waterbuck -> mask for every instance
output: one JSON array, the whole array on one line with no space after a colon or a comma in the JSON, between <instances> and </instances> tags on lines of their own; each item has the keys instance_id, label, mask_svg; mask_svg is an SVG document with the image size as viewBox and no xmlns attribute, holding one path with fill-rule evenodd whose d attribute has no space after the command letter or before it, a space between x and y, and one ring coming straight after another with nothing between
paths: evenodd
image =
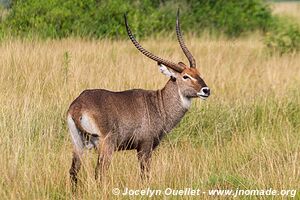
<instances>
[{"instance_id":1,"label":"waterbuck","mask_svg":"<svg viewBox=\"0 0 300 200\"><path fill-rule=\"evenodd\" d=\"M210 95L210 91L197 69L195 60L183 41L180 28L178 11L176 23L176 31L179 44L189 61L189 67L181 62L177 64L159 57L146 50L137 41L130 30L125 14L124 16L125 24L128 35L132 42L139 51L149 58L157 62L162 73L170 78L166 84L162 89L156 91L139 89L135 89L118 92L114 92L102 89L93 89L84 91L73 101L68 110L67 119L69 130L74 147L72 163L70 170L70 175L73 186L77 184L77 174L80 169L83 150L94 148L98 151L98 158L95 173L96 180L103 175L108 168L114 151L125 150L137 150L137 156L140 164L141 174L142 178L149 178L150 161L152 152L159 144L162 138L178 124L190 107L192 98L200 97L201 99L205 99Z\"/></svg>"}]
</instances>

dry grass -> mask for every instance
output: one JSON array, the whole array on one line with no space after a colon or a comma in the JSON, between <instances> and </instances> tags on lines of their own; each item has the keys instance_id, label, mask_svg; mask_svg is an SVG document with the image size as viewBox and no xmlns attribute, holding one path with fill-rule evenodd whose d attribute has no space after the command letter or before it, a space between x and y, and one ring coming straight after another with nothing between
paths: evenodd
<instances>
[{"instance_id":1,"label":"dry grass","mask_svg":"<svg viewBox=\"0 0 300 200\"><path fill-rule=\"evenodd\" d=\"M111 191L113 187L148 188L163 189L167 187L179 188L192 187L204 190L212 188L256 188L299 189L300 164L299 160L300 146L299 124L300 112L300 55L278 57L265 55L260 41L254 38L232 41L199 39L192 37L187 39L188 44L198 61L198 65L206 81L212 89L213 93L207 102L195 100L190 111L177 129L166 138L153 157L151 182L142 184L139 178L139 171L135 152L119 152L115 154L107 181L101 186L93 180L96 153L88 153L84 162L84 167L80 174L81 182L78 199L110 199L114 198L125 199L122 197L112 196ZM60 41L29 41L11 40L2 42L0 46L0 112L0 164L0 199L71 199L68 172L70 165L72 148L65 122L65 114L69 104L85 88L105 88L113 90L122 90L132 88L158 89L162 87L167 80L159 71L153 62L140 55L128 41L88 41L77 39L68 39ZM163 57L179 61L185 59L174 38L143 41L144 46Z\"/></svg>"},{"instance_id":2,"label":"dry grass","mask_svg":"<svg viewBox=\"0 0 300 200\"><path fill-rule=\"evenodd\" d=\"M283 15L288 16L293 18L300 23L300 3L299 1L295 1L293 2L279 2L272 4L272 8L275 14Z\"/></svg>"},{"instance_id":3,"label":"dry grass","mask_svg":"<svg viewBox=\"0 0 300 200\"><path fill-rule=\"evenodd\" d=\"M94 181L95 152L87 153L80 175L79 193L75 197L71 195L68 173L71 162L72 148L66 125L66 111L71 101L85 88L104 88L112 90L122 90L134 88L157 89L163 87L167 80L159 71L154 63L137 52L129 41L89 41L78 39L68 39L60 41L24 41L13 39L0 42L0 134L0 195L1 199L94 199L131 199L135 197L113 196L111 190L116 187L163 189L168 187L182 189L189 187L205 190L218 188L223 189L266 189L270 188L281 189L298 189L297 198L300 199L300 90L300 55L270 56L265 53L260 39L255 38L232 40L219 39L215 40L190 37L186 39L191 50L197 59L199 68L205 80L212 90L212 95L206 102L195 100L189 112L178 127L168 136L155 152L152 165L152 177L149 183L140 182L137 159L133 151L115 153L107 179L102 185ZM177 61L185 59L174 38L143 40L143 45L156 54ZM275 12L291 14L299 19L299 5L289 8L290 4L275 4ZM206 194L200 199L211 199ZM158 196L161 200L168 197ZM139 195L136 199L145 199ZM185 199L194 199L186 195ZM181 195L173 198L182 199Z\"/></svg>"}]
</instances>

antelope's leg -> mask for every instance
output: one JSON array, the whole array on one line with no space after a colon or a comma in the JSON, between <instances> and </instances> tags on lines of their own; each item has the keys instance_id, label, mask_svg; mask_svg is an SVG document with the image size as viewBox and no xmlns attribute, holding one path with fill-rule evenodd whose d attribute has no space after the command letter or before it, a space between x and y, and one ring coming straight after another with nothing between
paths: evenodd
<instances>
[{"instance_id":1,"label":"antelope's leg","mask_svg":"<svg viewBox=\"0 0 300 200\"><path fill-rule=\"evenodd\" d=\"M73 151L73 155L71 167L69 171L72 185L72 190L74 191L76 190L77 182L77 175L80 169L81 165L81 161L83 153L84 147L82 134L81 133L77 128L71 116L69 114L68 119L68 124L69 130L71 137L74 149Z\"/></svg>"},{"instance_id":2,"label":"antelope's leg","mask_svg":"<svg viewBox=\"0 0 300 200\"><path fill-rule=\"evenodd\" d=\"M152 148L145 148L145 145L143 148L139 148L137 151L137 156L140 164L141 176L142 180L149 180L150 176L150 166L151 162Z\"/></svg>"},{"instance_id":3,"label":"antelope's leg","mask_svg":"<svg viewBox=\"0 0 300 200\"><path fill-rule=\"evenodd\" d=\"M109 168L114 150L114 149L113 145L112 145L104 139L102 143L102 141L100 142L100 146L98 150L98 157L97 164L95 170L95 179L98 180L100 174L100 178L101 182L103 180L103 176L105 176L106 172Z\"/></svg>"},{"instance_id":4,"label":"antelope's leg","mask_svg":"<svg viewBox=\"0 0 300 200\"><path fill-rule=\"evenodd\" d=\"M74 150L73 155L71 167L69 171L71 180L72 188L73 191L76 191L77 183L78 182L77 175L81 167L81 158L82 156L78 153L75 151Z\"/></svg>"}]
</instances>

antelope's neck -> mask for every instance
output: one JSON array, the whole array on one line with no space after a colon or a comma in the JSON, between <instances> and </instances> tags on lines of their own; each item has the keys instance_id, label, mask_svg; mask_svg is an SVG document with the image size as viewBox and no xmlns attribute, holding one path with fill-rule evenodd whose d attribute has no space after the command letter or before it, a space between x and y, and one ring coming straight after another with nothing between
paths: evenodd
<instances>
[{"instance_id":1,"label":"antelope's neck","mask_svg":"<svg viewBox=\"0 0 300 200\"><path fill-rule=\"evenodd\" d=\"M167 83L163 89L158 91L160 102L160 108L162 112L165 124L165 132L168 132L178 124L188 110L189 107L191 103L191 99L182 96L181 93L180 89L176 81L172 81L171 78Z\"/></svg>"}]
</instances>

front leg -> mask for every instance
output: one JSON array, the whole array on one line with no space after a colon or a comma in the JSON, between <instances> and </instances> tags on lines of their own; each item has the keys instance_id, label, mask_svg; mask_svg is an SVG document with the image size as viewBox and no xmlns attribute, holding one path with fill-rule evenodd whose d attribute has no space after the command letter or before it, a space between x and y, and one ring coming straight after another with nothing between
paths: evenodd
<instances>
[{"instance_id":1,"label":"front leg","mask_svg":"<svg viewBox=\"0 0 300 200\"><path fill-rule=\"evenodd\" d=\"M150 177L150 171L151 157L153 149L152 148L152 144L151 147L145 146L141 146L141 147L137 149L137 154L140 165L141 174L141 178L142 180L146 180L148 181Z\"/></svg>"}]
</instances>

